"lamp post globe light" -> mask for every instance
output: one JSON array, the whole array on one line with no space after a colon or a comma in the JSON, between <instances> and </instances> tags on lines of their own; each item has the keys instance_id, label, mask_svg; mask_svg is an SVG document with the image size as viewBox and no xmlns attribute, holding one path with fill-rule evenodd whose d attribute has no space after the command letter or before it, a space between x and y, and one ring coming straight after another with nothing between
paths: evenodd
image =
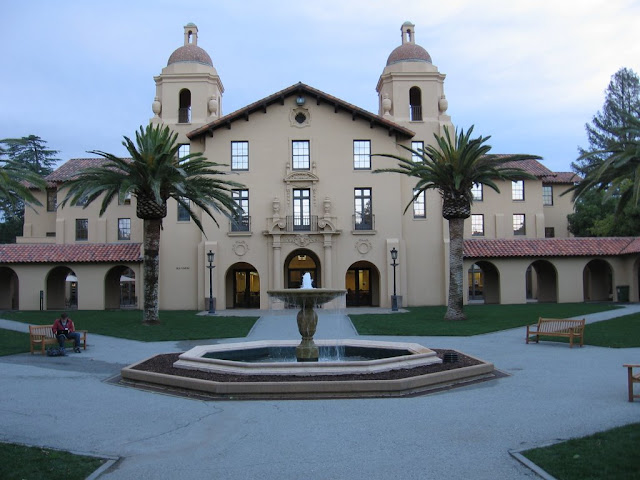
<instances>
[{"instance_id":1,"label":"lamp post globe light","mask_svg":"<svg viewBox=\"0 0 640 480\"><path fill-rule=\"evenodd\" d=\"M209 306L208 315L215 315L215 310L213 298L213 276L212 274L215 267L213 265L215 253L210 250L207 254L207 259L209 264L207 267L209 270Z\"/></svg>"},{"instance_id":2,"label":"lamp post globe light","mask_svg":"<svg viewBox=\"0 0 640 480\"><path fill-rule=\"evenodd\" d=\"M397 265L398 265L396 261L398 257L398 253L397 248L393 247L390 252L393 262L391 265L393 268L393 284L392 307L392 311L398 311L398 306L396 290L396 269Z\"/></svg>"}]
</instances>

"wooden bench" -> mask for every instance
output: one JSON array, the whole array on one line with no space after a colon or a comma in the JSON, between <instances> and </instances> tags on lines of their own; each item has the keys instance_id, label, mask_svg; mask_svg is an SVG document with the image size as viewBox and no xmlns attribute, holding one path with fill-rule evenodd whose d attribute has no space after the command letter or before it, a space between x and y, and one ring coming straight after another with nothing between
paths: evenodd
<instances>
[{"instance_id":1,"label":"wooden bench","mask_svg":"<svg viewBox=\"0 0 640 480\"><path fill-rule=\"evenodd\" d=\"M640 398L640 394L635 394L634 396L634 391L633 387L634 383L640 383L640 371L634 373L633 370L635 368L640 368L640 364L624 364L623 366L628 369L628 401L633 402L635 398Z\"/></svg>"},{"instance_id":2,"label":"wooden bench","mask_svg":"<svg viewBox=\"0 0 640 480\"><path fill-rule=\"evenodd\" d=\"M34 352L34 348L37 348L44 356L46 345L59 345L57 337L53 333L52 329L53 325L29 325L30 345L30 351L32 355ZM86 341L88 330L76 330L76 332L80 334L80 341L85 351L86 349ZM73 339L68 338L65 343L68 342L73 342Z\"/></svg>"},{"instance_id":3,"label":"wooden bench","mask_svg":"<svg viewBox=\"0 0 640 480\"><path fill-rule=\"evenodd\" d=\"M585 320L544 318L540 317L538 323L534 325L527 326L526 337L526 343L528 344L531 336L535 336L535 340L537 344L540 336L561 337L565 337L569 338L570 349L572 348L574 338L580 340L580 347L583 347L583 341L585 324Z\"/></svg>"}]
</instances>

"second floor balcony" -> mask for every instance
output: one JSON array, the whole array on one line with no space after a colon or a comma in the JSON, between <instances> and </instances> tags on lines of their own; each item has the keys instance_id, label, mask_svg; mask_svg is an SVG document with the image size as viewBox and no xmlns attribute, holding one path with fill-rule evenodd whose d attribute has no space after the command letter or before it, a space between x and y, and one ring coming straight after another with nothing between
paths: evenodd
<instances>
[{"instance_id":1,"label":"second floor balcony","mask_svg":"<svg viewBox=\"0 0 640 480\"><path fill-rule=\"evenodd\" d=\"M302 216L295 215L291 216L286 216L286 232L296 232L301 231L314 232L318 231L318 216L314 215Z\"/></svg>"}]
</instances>

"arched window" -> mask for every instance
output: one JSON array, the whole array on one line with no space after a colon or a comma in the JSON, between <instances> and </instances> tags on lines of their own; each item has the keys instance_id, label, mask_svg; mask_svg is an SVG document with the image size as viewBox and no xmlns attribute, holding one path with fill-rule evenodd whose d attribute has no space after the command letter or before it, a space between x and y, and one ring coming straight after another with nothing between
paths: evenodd
<instances>
[{"instance_id":1,"label":"arched window","mask_svg":"<svg viewBox=\"0 0 640 480\"><path fill-rule=\"evenodd\" d=\"M179 116L178 123L191 123L191 92L187 89L182 89L179 94Z\"/></svg>"},{"instance_id":2,"label":"arched window","mask_svg":"<svg viewBox=\"0 0 640 480\"><path fill-rule=\"evenodd\" d=\"M421 92L420 88L416 87L412 87L409 92L410 110L410 121L422 121L422 113Z\"/></svg>"}]
</instances>

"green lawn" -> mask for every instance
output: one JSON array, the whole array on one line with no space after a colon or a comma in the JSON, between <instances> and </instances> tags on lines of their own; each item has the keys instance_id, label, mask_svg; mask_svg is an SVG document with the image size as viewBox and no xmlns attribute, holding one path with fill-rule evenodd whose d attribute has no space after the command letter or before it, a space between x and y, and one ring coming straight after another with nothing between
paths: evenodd
<instances>
[{"instance_id":1,"label":"green lawn","mask_svg":"<svg viewBox=\"0 0 640 480\"><path fill-rule=\"evenodd\" d=\"M147 326L142 325L142 312L138 310L112 311L81 311L70 311L70 315L77 329L84 329L92 333L149 342L158 341L186 340L245 337L253 326L258 317L232 317L199 315L194 311L162 311L160 315L161 325ZM40 311L0 312L0 318L8 319L31 324L53 324L60 312Z\"/></svg>"},{"instance_id":2,"label":"green lawn","mask_svg":"<svg viewBox=\"0 0 640 480\"><path fill-rule=\"evenodd\" d=\"M495 305L471 305L465 306L465 312L468 317L466 321L452 322L444 320L446 306L409 307L407 313L349 315L359 334L364 335L434 336L468 336L509 329L536 323L539 317L564 318L610 310L617 307L611 304L588 304L584 303L564 304L546 304Z\"/></svg>"},{"instance_id":3,"label":"green lawn","mask_svg":"<svg viewBox=\"0 0 640 480\"><path fill-rule=\"evenodd\" d=\"M0 478L4 480L38 479L57 480L81 480L86 478L104 463L103 459L92 457L76 455L62 451L4 443L0 443Z\"/></svg>"},{"instance_id":4,"label":"green lawn","mask_svg":"<svg viewBox=\"0 0 640 480\"><path fill-rule=\"evenodd\" d=\"M594 480L598 479L619 480L640 479L640 459L638 449L640 445L640 422L577 439L573 439L559 444L530 450L521 453L527 458L544 470L559 480Z\"/></svg>"},{"instance_id":5,"label":"green lawn","mask_svg":"<svg viewBox=\"0 0 640 480\"><path fill-rule=\"evenodd\" d=\"M0 356L10 355L27 352L29 351L29 337L28 333L18 332L10 330L0 330Z\"/></svg>"}]
</instances>

